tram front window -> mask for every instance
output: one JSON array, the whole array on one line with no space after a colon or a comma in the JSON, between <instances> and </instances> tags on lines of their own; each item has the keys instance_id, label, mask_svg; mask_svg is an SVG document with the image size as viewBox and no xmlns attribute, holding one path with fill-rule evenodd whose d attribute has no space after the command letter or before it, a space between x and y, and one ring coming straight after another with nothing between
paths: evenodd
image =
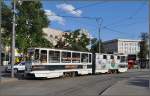
<instances>
[{"instance_id":1,"label":"tram front window","mask_svg":"<svg viewBox=\"0 0 150 96\"><path fill-rule=\"evenodd\" d=\"M121 56L121 58L120 62L126 62L126 60L125 56Z\"/></svg>"}]
</instances>

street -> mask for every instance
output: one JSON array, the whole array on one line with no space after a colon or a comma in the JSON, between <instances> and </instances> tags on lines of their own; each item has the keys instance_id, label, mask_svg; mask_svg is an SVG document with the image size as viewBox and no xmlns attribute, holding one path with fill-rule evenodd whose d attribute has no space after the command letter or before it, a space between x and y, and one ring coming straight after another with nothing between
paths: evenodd
<instances>
[{"instance_id":1,"label":"street","mask_svg":"<svg viewBox=\"0 0 150 96\"><path fill-rule=\"evenodd\" d=\"M18 81L1 84L0 90L1 96L19 96L28 95L32 96L34 95L43 96L47 95L45 96L96 96L100 95L110 87L119 81L127 79L133 77L144 75L148 75L150 73L147 71L143 72L129 72L118 74L106 74L94 75L82 76L71 78L60 78L41 80L34 80L36 79L30 80L18 80ZM145 84L147 88L148 86L148 81Z\"/></svg>"}]
</instances>

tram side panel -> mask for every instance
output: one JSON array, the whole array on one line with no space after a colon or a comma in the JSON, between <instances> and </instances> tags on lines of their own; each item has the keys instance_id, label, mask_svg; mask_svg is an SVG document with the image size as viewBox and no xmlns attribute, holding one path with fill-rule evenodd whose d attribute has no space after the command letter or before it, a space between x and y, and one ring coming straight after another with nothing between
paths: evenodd
<instances>
[{"instance_id":1,"label":"tram side panel","mask_svg":"<svg viewBox=\"0 0 150 96\"><path fill-rule=\"evenodd\" d=\"M95 73L107 73L108 71L108 61L105 59L103 59L103 55L99 54L100 53L95 53Z\"/></svg>"},{"instance_id":2,"label":"tram side panel","mask_svg":"<svg viewBox=\"0 0 150 96\"><path fill-rule=\"evenodd\" d=\"M118 72L118 62L120 61L118 61L116 56L112 54L102 54L96 53L95 56L95 73L105 73L114 72Z\"/></svg>"}]
</instances>

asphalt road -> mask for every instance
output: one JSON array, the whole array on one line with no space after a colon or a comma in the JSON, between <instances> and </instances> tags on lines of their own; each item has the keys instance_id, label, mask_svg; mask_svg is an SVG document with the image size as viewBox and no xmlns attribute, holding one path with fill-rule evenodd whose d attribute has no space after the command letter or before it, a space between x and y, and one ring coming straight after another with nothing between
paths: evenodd
<instances>
[{"instance_id":1,"label":"asphalt road","mask_svg":"<svg viewBox=\"0 0 150 96\"><path fill-rule=\"evenodd\" d=\"M146 72L128 72L130 73L115 74L99 75L95 75L83 76L72 78L59 78L55 79L39 80L21 80L14 82L2 84L0 86L0 96L29 96L51 96L98 96L102 94L108 88L119 81L122 80L132 77L135 77L141 75L146 75L150 73Z\"/></svg>"}]
</instances>

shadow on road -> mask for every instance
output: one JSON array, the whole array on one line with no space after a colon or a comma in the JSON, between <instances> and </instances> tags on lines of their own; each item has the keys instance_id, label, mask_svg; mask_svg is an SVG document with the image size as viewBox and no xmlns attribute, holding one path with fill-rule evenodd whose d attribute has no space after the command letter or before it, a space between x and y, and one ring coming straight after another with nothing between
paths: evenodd
<instances>
[{"instance_id":1,"label":"shadow on road","mask_svg":"<svg viewBox=\"0 0 150 96\"><path fill-rule=\"evenodd\" d=\"M147 79L133 79L133 80L128 82L129 85L133 85L143 87L149 87L149 80Z\"/></svg>"}]
</instances>

